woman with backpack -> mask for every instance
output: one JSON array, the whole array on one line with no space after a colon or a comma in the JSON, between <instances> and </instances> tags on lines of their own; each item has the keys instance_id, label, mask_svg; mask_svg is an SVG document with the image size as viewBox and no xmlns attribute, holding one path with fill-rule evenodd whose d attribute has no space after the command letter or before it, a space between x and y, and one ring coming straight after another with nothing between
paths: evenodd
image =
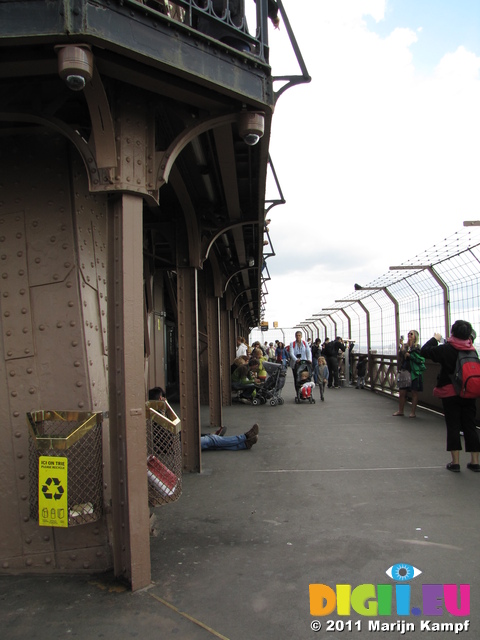
<instances>
[{"instance_id":1,"label":"woman with backpack","mask_svg":"<svg viewBox=\"0 0 480 640\"><path fill-rule=\"evenodd\" d=\"M458 319L451 328L451 336L444 344L440 344L442 337L437 333L421 348L421 355L435 362L440 363L441 368L437 378L437 385L433 391L434 396L441 398L447 430L447 439L446 448L451 454L452 459L445 468L453 472L460 472L459 454L462 449L460 432L463 431L465 442L465 450L471 454L471 462L467 463L467 468L475 472L480 472L479 458L480 442L476 427L476 397L462 397L454 385L457 362L459 352L472 351L474 358L478 359L473 343L475 336L471 323Z\"/></svg>"}]
</instances>

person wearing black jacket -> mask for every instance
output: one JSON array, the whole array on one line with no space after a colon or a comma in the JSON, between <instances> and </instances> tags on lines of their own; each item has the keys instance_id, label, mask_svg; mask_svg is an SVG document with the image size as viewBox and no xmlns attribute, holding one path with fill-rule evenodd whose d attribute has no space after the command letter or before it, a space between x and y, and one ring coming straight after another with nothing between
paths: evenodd
<instances>
[{"instance_id":1,"label":"person wearing black jacket","mask_svg":"<svg viewBox=\"0 0 480 640\"><path fill-rule=\"evenodd\" d=\"M339 370L338 355L339 351L345 352L346 346L341 337L336 337L335 341L326 343L325 350L326 358L329 371L328 389L334 386L334 388L339 388Z\"/></svg>"},{"instance_id":2,"label":"person wearing black jacket","mask_svg":"<svg viewBox=\"0 0 480 640\"><path fill-rule=\"evenodd\" d=\"M470 323L462 320L458 320L452 325L451 332L452 336L443 344L439 344L442 339L440 334L436 333L421 349L422 356L440 364L441 368L437 378L437 385L433 391L434 396L441 398L447 431L447 439L446 448L451 454L452 459L445 468L453 472L460 472L459 454L462 449L460 432L463 431L465 442L465 450L471 454L471 462L467 464L467 468L475 472L480 472L479 458L480 446L480 441L476 427L476 398L464 398L459 396L454 389L451 378L456 368L457 354L459 350L476 350L473 346L474 331Z\"/></svg>"}]
</instances>

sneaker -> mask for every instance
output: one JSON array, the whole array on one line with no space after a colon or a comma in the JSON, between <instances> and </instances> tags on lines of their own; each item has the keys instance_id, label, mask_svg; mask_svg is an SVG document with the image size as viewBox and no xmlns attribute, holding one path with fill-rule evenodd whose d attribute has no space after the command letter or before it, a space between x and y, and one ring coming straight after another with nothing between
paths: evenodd
<instances>
[{"instance_id":1,"label":"sneaker","mask_svg":"<svg viewBox=\"0 0 480 640\"><path fill-rule=\"evenodd\" d=\"M256 423L255 423L250 430L245 433L247 440L251 439L255 436L258 436L259 432L259 425Z\"/></svg>"},{"instance_id":2,"label":"sneaker","mask_svg":"<svg viewBox=\"0 0 480 640\"><path fill-rule=\"evenodd\" d=\"M250 405L251 404L250 400L246 399L248 398L241 397L239 400L241 403L248 404Z\"/></svg>"},{"instance_id":3,"label":"sneaker","mask_svg":"<svg viewBox=\"0 0 480 640\"><path fill-rule=\"evenodd\" d=\"M215 430L215 435L220 436L224 436L227 430L227 428L225 427L220 427L216 432Z\"/></svg>"},{"instance_id":4,"label":"sneaker","mask_svg":"<svg viewBox=\"0 0 480 640\"><path fill-rule=\"evenodd\" d=\"M245 442L246 446L247 449L251 449L253 445L257 443L258 439L258 435L256 435L250 438L247 438Z\"/></svg>"}]
</instances>

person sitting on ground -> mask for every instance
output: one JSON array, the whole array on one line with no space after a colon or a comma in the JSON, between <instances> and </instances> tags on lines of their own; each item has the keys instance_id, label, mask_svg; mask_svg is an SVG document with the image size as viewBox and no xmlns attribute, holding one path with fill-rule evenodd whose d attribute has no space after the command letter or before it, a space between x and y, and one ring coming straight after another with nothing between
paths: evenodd
<instances>
[{"instance_id":1,"label":"person sitting on ground","mask_svg":"<svg viewBox=\"0 0 480 640\"><path fill-rule=\"evenodd\" d=\"M256 389L254 373L249 371L249 367L246 365L239 365L231 375L231 386L233 390L241 391L240 400L249 403L256 394Z\"/></svg>"},{"instance_id":2,"label":"person sitting on ground","mask_svg":"<svg viewBox=\"0 0 480 640\"><path fill-rule=\"evenodd\" d=\"M236 357L231 366L231 375L239 366L246 365L247 365L249 359L247 355L243 355L245 356Z\"/></svg>"},{"instance_id":3,"label":"person sitting on ground","mask_svg":"<svg viewBox=\"0 0 480 640\"><path fill-rule=\"evenodd\" d=\"M201 450L240 450L251 449L253 445L258 442L259 426L255 423L250 430L243 434L236 436L229 436L223 437L215 434L202 436L201 439Z\"/></svg>"},{"instance_id":4,"label":"person sitting on ground","mask_svg":"<svg viewBox=\"0 0 480 640\"><path fill-rule=\"evenodd\" d=\"M162 387L153 387L148 392L148 400L158 401L165 400L166 402L166 394ZM219 436L224 436L227 430L227 427L221 425L214 433L214 435ZM165 409L159 408L158 412L165 416L166 414ZM204 435L212 435L210 434L201 434Z\"/></svg>"},{"instance_id":5,"label":"person sitting on ground","mask_svg":"<svg viewBox=\"0 0 480 640\"><path fill-rule=\"evenodd\" d=\"M226 432L226 427L222 427L213 434L202 434L200 439L201 445L201 450L241 450L250 449L258 442L259 426L256 422L250 430L241 435L231 436L226 436L222 435ZM156 387L149 390L148 395L149 400L166 400L165 391L160 387Z\"/></svg>"},{"instance_id":6,"label":"person sitting on ground","mask_svg":"<svg viewBox=\"0 0 480 640\"><path fill-rule=\"evenodd\" d=\"M252 353L252 358L250 362L253 360L258 360L258 369L255 369L256 375L260 382L264 383L267 378L267 373L262 363L268 359L264 355L263 357L263 353L260 348L255 348Z\"/></svg>"}]
</instances>

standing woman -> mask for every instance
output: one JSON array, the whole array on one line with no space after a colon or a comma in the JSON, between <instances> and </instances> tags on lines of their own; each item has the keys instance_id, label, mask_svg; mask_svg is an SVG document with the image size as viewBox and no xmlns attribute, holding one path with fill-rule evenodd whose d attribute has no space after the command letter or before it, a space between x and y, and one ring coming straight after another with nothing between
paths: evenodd
<instances>
[{"instance_id":1,"label":"standing woman","mask_svg":"<svg viewBox=\"0 0 480 640\"><path fill-rule=\"evenodd\" d=\"M411 392L412 402L411 411L409 417L416 418L416 409L418 402L418 392L423 392L423 372L425 369L425 359L420 355L419 338L419 333L415 329L408 332L408 338L405 344L401 338L397 361L398 375L399 399L399 409L392 415L397 416L404 416L404 410L407 392Z\"/></svg>"}]
</instances>

